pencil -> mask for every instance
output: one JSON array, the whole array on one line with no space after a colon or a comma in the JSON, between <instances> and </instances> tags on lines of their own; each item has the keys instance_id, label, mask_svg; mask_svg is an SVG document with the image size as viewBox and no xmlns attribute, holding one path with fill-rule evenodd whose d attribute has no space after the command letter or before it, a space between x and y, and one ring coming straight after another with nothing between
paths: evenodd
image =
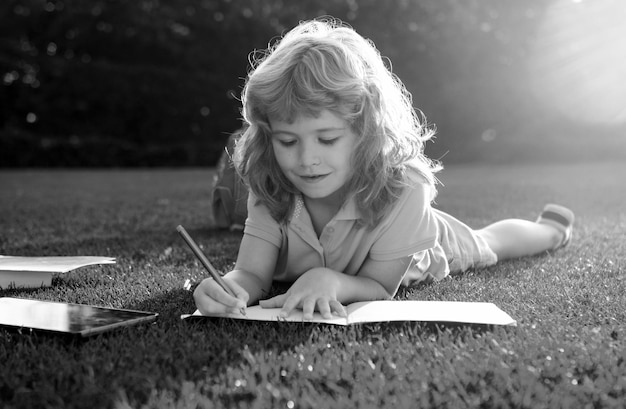
<instances>
[{"instance_id":1,"label":"pencil","mask_svg":"<svg viewBox=\"0 0 626 409\"><path fill-rule=\"evenodd\" d=\"M235 294L225 282L220 274L210 262L196 243L187 232L182 225L177 225L177 230L204 267L208 271L211 276L228 294L236 298ZM240 309L241 315L246 315L244 307Z\"/></svg>"}]
</instances>

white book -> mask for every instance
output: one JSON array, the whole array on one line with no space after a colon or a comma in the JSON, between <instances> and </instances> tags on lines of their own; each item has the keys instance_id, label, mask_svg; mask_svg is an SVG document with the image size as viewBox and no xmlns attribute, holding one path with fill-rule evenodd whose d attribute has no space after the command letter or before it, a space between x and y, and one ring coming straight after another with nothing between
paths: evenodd
<instances>
[{"instance_id":1,"label":"white book","mask_svg":"<svg viewBox=\"0 0 626 409\"><path fill-rule=\"evenodd\" d=\"M301 310L295 310L286 318L279 317L280 308L262 308L258 305L246 308L246 316L239 313L203 315L197 310L192 314L181 315L181 319L192 320L207 318L225 318L241 320L263 321L299 322L319 323L344 326L363 323L407 321L472 324L516 326L516 321L494 304L482 302L432 301L400 300L384 300L380 301L369 301L352 303L346 307L347 317L334 316L330 319L323 318L319 313L315 312L312 319L305 320Z\"/></svg>"},{"instance_id":2,"label":"white book","mask_svg":"<svg viewBox=\"0 0 626 409\"><path fill-rule=\"evenodd\" d=\"M64 273L85 266L97 264L111 264L115 263L115 259L110 257L88 256L56 256L38 257L4 256L0 256L0 289L15 288L36 288L44 286L50 286L53 273Z\"/></svg>"}]
</instances>

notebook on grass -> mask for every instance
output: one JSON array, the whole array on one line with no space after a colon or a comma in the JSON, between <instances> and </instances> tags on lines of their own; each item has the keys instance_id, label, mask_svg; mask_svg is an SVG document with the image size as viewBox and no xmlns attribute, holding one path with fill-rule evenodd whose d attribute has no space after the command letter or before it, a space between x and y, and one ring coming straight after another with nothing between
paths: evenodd
<instances>
[{"instance_id":1,"label":"notebook on grass","mask_svg":"<svg viewBox=\"0 0 626 409\"><path fill-rule=\"evenodd\" d=\"M40 332L71 335L81 337L85 337L127 326L153 322L158 318L158 313L86 305L27 299L4 297L0 299L0 327L25 333Z\"/></svg>"},{"instance_id":2,"label":"notebook on grass","mask_svg":"<svg viewBox=\"0 0 626 409\"><path fill-rule=\"evenodd\" d=\"M44 286L50 286L53 273L64 273L85 266L99 264L115 264L115 259L110 257L88 256L52 256L38 257L4 256L0 256L0 289L15 288L36 288Z\"/></svg>"},{"instance_id":3,"label":"notebook on grass","mask_svg":"<svg viewBox=\"0 0 626 409\"><path fill-rule=\"evenodd\" d=\"M264 321L307 322L346 326L351 324L382 322L403 321L431 322L494 325L506 325L515 326L517 322L493 303L477 302L433 301L397 300L374 301L358 302L346 306L348 317L335 316L330 319L326 319L316 312L312 320L304 320L301 310L295 310L286 318L279 317L280 308L263 309L259 305L246 308L246 315L239 314L225 314L203 315L197 310L192 314L181 315L181 319L188 320L200 320L210 318L227 318L241 320Z\"/></svg>"}]
</instances>

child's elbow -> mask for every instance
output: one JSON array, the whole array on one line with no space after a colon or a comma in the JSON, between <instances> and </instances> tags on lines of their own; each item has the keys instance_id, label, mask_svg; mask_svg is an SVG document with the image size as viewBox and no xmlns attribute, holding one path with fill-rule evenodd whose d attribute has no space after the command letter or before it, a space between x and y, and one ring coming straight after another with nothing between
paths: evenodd
<instances>
[{"instance_id":1,"label":"child's elbow","mask_svg":"<svg viewBox=\"0 0 626 409\"><path fill-rule=\"evenodd\" d=\"M379 296L377 299L382 300L389 300L393 299L397 291L397 287L393 287L385 286L384 284L380 283L379 282L380 287Z\"/></svg>"}]
</instances>

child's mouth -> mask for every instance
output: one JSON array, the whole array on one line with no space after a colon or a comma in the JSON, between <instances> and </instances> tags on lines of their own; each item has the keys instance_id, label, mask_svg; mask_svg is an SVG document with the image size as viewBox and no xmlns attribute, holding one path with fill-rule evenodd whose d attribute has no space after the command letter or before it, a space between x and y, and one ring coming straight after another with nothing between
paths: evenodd
<instances>
[{"instance_id":1,"label":"child's mouth","mask_svg":"<svg viewBox=\"0 0 626 409\"><path fill-rule=\"evenodd\" d=\"M320 180L327 176L328 175L302 175L301 177L304 181L311 182L315 182Z\"/></svg>"}]
</instances>

